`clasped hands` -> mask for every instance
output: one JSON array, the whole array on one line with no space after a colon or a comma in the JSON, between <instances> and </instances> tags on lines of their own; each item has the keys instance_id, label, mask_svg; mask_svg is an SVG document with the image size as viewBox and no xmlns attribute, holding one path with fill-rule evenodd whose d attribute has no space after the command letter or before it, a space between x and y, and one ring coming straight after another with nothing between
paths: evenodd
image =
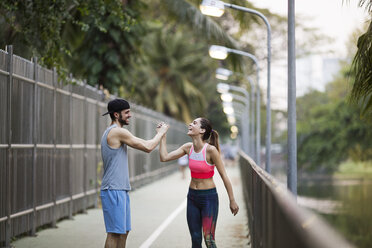
<instances>
[{"instance_id":1,"label":"clasped hands","mask_svg":"<svg viewBox=\"0 0 372 248\"><path fill-rule=\"evenodd\" d=\"M164 122L160 122L159 124L158 122L156 129L157 133L159 133L163 135L166 133L169 127L169 125Z\"/></svg>"}]
</instances>

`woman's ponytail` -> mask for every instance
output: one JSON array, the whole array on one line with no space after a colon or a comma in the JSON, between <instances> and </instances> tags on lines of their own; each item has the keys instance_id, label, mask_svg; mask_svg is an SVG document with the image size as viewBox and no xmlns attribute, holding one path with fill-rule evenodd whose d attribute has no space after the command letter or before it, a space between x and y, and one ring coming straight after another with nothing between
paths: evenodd
<instances>
[{"instance_id":1,"label":"woman's ponytail","mask_svg":"<svg viewBox=\"0 0 372 248\"><path fill-rule=\"evenodd\" d=\"M215 146L220 153L219 141L218 140L219 137L218 132L212 129L212 126L209 120L205 118L200 118L201 128L205 129L206 130L202 138L204 140L208 140L209 138L209 144Z\"/></svg>"},{"instance_id":2,"label":"woman's ponytail","mask_svg":"<svg viewBox=\"0 0 372 248\"><path fill-rule=\"evenodd\" d=\"M219 141L218 139L219 137L219 135L217 131L213 130L212 129L209 141L209 144L215 146L220 153Z\"/></svg>"}]
</instances>

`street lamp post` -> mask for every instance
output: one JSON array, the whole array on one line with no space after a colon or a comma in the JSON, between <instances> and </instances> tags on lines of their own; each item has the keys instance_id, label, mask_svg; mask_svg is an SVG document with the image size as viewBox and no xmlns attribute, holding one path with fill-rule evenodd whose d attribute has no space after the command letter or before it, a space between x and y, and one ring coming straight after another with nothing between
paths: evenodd
<instances>
[{"instance_id":1,"label":"street lamp post","mask_svg":"<svg viewBox=\"0 0 372 248\"><path fill-rule=\"evenodd\" d=\"M251 88L251 93L250 100L251 98L250 113L251 113L250 118L251 123L250 128L251 140L252 142L251 147L252 147L251 151L254 159L256 163L260 165L260 101L259 78L259 68L258 63L256 59L253 59L256 65L257 81L256 80L257 87L253 84L252 79L248 76L246 76ZM216 78L222 80L227 80L231 75L237 73L230 70L223 68L218 68L216 71ZM254 138L255 135L254 130L254 103L255 99L254 95L256 91L256 137ZM256 148L255 146L256 143Z\"/></svg>"},{"instance_id":2,"label":"street lamp post","mask_svg":"<svg viewBox=\"0 0 372 248\"><path fill-rule=\"evenodd\" d=\"M260 141L260 132L261 134L260 127L261 127L260 122L261 119L260 114L260 101L259 78L259 66L257 58L253 55L249 53L242 51L221 46L213 45L209 49L209 54L212 58L219 59L226 59L229 53L233 53L248 57L248 58L252 59L256 66L257 83L256 98L257 98L256 113L257 114L256 121L257 130L256 137L256 151L257 161L256 159L257 164L261 166L261 161L260 148L261 146ZM266 138L269 137L271 132L269 127L272 126L267 124L271 122L271 113L269 105L266 105L267 109L267 113L270 114L266 116L266 127L267 125L266 134ZM267 138L266 141L266 155L269 150L270 152L271 138L269 144ZM269 172L270 167L266 166L266 170ZM271 154L270 156L266 156L266 160L268 157L271 158Z\"/></svg>"},{"instance_id":3,"label":"street lamp post","mask_svg":"<svg viewBox=\"0 0 372 248\"><path fill-rule=\"evenodd\" d=\"M242 11L259 16L265 22L267 29L267 74L267 109L266 113L267 119L267 124L266 129L267 127L266 142L266 171L270 173L271 169L271 109L270 105L271 101L271 86L270 82L271 78L270 79L271 71L271 27L266 17L261 13L255 10L248 8L232 4L226 3L216 0L203 0L200 6L200 9L203 14L218 17L222 16L224 12L224 8L226 7Z\"/></svg>"},{"instance_id":4,"label":"street lamp post","mask_svg":"<svg viewBox=\"0 0 372 248\"><path fill-rule=\"evenodd\" d=\"M297 197L297 148L296 125L296 65L295 58L296 60L295 51L295 0L288 0L288 158L287 181L287 186L290 191Z\"/></svg>"}]
</instances>

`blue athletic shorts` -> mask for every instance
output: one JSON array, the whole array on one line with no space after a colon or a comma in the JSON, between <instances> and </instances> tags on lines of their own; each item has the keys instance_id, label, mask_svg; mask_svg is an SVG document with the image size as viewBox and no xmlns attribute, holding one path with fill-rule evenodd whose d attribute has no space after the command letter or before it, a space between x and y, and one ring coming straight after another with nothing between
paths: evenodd
<instances>
[{"instance_id":1,"label":"blue athletic shorts","mask_svg":"<svg viewBox=\"0 0 372 248\"><path fill-rule=\"evenodd\" d=\"M103 212L106 231L108 233L126 234L127 232L131 230L130 202L129 196L127 191L123 190L101 190L100 194L101 198Z\"/></svg>"}]
</instances>

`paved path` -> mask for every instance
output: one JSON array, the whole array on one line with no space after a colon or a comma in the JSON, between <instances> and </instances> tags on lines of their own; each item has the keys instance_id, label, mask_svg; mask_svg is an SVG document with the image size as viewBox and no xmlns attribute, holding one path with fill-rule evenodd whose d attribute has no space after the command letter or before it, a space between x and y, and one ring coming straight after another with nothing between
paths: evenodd
<instances>
[{"instance_id":1,"label":"paved path","mask_svg":"<svg viewBox=\"0 0 372 248\"><path fill-rule=\"evenodd\" d=\"M186 220L186 204L185 202L190 178L181 179L181 173L176 173L163 179L140 188L130 193L132 213L132 230L129 234L127 242L127 248L138 247L144 248L149 247L160 248L191 247L191 242ZM81 214L75 215L73 220L64 220L57 223L57 228L51 228L37 232L37 237L28 237L20 239L10 244L17 248L26 248L30 247L47 248L85 247L94 248L103 248L106 237L101 209L89 209L86 214ZM217 171L215 177L219 197L220 207L216 231L216 242L219 247L237 248L244 247L249 247L247 235L248 233L246 212L243 200L239 167L227 167L227 172L232 182L235 196L241 211L234 218L229 209L229 203L226 191ZM185 173L189 175L189 170Z\"/></svg>"}]
</instances>

